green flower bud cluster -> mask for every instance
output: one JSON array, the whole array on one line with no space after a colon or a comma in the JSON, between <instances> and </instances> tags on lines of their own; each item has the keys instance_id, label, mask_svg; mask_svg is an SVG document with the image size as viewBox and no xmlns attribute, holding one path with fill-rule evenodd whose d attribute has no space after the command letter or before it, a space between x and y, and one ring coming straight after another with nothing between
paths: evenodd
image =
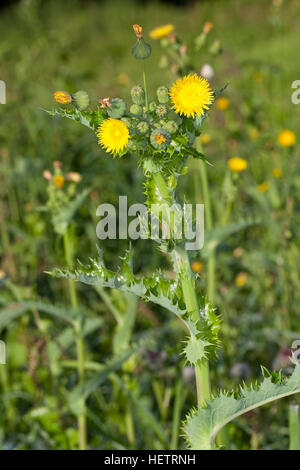
<instances>
[{"instance_id":1,"label":"green flower bud cluster","mask_svg":"<svg viewBox=\"0 0 300 470\"><path fill-rule=\"evenodd\" d=\"M163 128L158 128L153 131L152 132L150 136L150 141L152 145L155 149L160 150L166 149L169 145L171 141L171 135Z\"/></svg>"},{"instance_id":2,"label":"green flower bud cluster","mask_svg":"<svg viewBox=\"0 0 300 470\"><path fill-rule=\"evenodd\" d=\"M119 119L123 117L125 113L126 109L126 104L124 100L120 98L116 98L111 100L111 105L107 110L108 115L112 118L117 119Z\"/></svg>"},{"instance_id":3,"label":"green flower bud cluster","mask_svg":"<svg viewBox=\"0 0 300 470\"><path fill-rule=\"evenodd\" d=\"M147 122L145 121L140 121L137 126L137 129L139 133L143 135L147 133L149 130L149 126Z\"/></svg>"},{"instance_id":4,"label":"green flower bud cluster","mask_svg":"<svg viewBox=\"0 0 300 470\"><path fill-rule=\"evenodd\" d=\"M139 85L135 85L131 90L131 96L133 103L139 105L143 105L145 102L145 94L144 89Z\"/></svg>"},{"instance_id":5,"label":"green flower bud cluster","mask_svg":"<svg viewBox=\"0 0 300 470\"><path fill-rule=\"evenodd\" d=\"M89 105L90 99L89 101L89 97L86 91L82 90L78 91L72 95L72 99L75 103L76 107L81 111L86 109Z\"/></svg>"},{"instance_id":6,"label":"green flower bud cluster","mask_svg":"<svg viewBox=\"0 0 300 470\"><path fill-rule=\"evenodd\" d=\"M169 99L169 95L168 88L164 86L162 86L157 89L157 96L159 103L164 104L168 103Z\"/></svg>"},{"instance_id":7,"label":"green flower bud cluster","mask_svg":"<svg viewBox=\"0 0 300 470\"><path fill-rule=\"evenodd\" d=\"M166 105L162 104L161 104L157 106L155 110L156 114L159 118L162 118L166 116L168 112L168 109Z\"/></svg>"},{"instance_id":8,"label":"green flower bud cluster","mask_svg":"<svg viewBox=\"0 0 300 470\"><path fill-rule=\"evenodd\" d=\"M142 106L141 106L137 104L132 104L130 108L130 112L134 115L138 116L142 115L143 111L143 110Z\"/></svg>"}]
</instances>

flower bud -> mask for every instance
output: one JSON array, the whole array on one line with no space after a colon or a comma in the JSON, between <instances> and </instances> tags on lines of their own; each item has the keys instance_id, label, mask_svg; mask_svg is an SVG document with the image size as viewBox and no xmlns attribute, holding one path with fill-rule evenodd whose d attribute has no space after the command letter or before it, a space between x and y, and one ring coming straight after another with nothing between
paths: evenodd
<instances>
[{"instance_id":1,"label":"flower bud","mask_svg":"<svg viewBox=\"0 0 300 470\"><path fill-rule=\"evenodd\" d=\"M156 129L152 132L150 137L150 141L153 147L158 150L162 150L167 148L171 141L171 137L169 133L164 129L163 128L160 128Z\"/></svg>"},{"instance_id":2,"label":"flower bud","mask_svg":"<svg viewBox=\"0 0 300 470\"><path fill-rule=\"evenodd\" d=\"M149 108L150 112L154 112L156 108L156 104L153 100L151 103L150 101Z\"/></svg>"},{"instance_id":3,"label":"flower bud","mask_svg":"<svg viewBox=\"0 0 300 470\"><path fill-rule=\"evenodd\" d=\"M107 112L110 117L115 119L119 119L124 116L126 108L126 104L124 100L120 98L116 98L111 100L111 105L108 109L107 107Z\"/></svg>"},{"instance_id":4,"label":"flower bud","mask_svg":"<svg viewBox=\"0 0 300 470\"><path fill-rule=\"evenodd\" d=\"M132 49L131 51L133 56L137 59L139 60L143 60L147 58L151 55L152 49L150 45L145 42L143 38L139 39L138 39L135 45Z\"/></svg>"},{"instance_id":5,"label":"flower bud","mask_svg":"<svg viewBox=\"0 0 300 470\"><path fill-rule=\"evenodd\" d=\"M79 91L72 95L72 97L78 109L82 111L83 110L87 108L89 104L89 97L86 91L82 90Z\"/></svg>"},{"instance_id":6,"label":"flower bud","mask_svg":"<svg viewBox=\"0 0 300 470\"><path fill-rule=\"evenodd\" d=\"M57 91L53 93L54 99L57 102L61 104L67 104L71 103L72 99L71 95L67 92L63 91Z\"/></svg>"},{"instance_id":7,"label":"flower bud","mask_svg":"<svg viewBox=\"0 0 300 470\"><path fill-rule=\"evenodd\" d=\"M178 126L176 122L172 120L167 122L166 122L163 127L165 129L171 134L173 134L178 130Z\"/></svg>"},{"instance_id":8,"label":"flower bud","mask_svg":"<svg viewBox=\"0 0 300 470\"><path fill-rule=\"evenodd\" d=\"M134 104L130 107L130 112L133 114L138 116L142 114L142 107L140 105Z\"/></svg>"},{"instance_id":9,"label":"flower bud","mask_svg":"<svg viewBox=\"0 0 300 470\"><path fill-rule=\"evenodd\" d=\"M143 121L142 121L138 123L137 128L138 132L143 135L147 133L149 130L149 126L147 122Z\"/></svg>"},{"instance_id":10,"label":"flower bud","mask_svg":"<svg viewBox=\"0 0 300 470\"><path fill-rule=\"evenodd\" d=\"M163 86L162 86L157 89L157 95L159 103L164 104L168 103L169 99L169 93L167 87Z\"/></svg>"},{"instance_id":11,"label":"flower bud","mask_svg":"<svg viewBox=\"0 0 300 470\"><path fill-rule=\"evenodd\" d=\"M131 96L133 103L139 105L143 105L145 101L145 94L144 89L139 85L135 85L131 90Z\"/></svg>"},{"instance_id":12,"label":"flower bud","mask_svg":"<svg viewBox=\"0 0 300 470\"><path fill-rule=\"evenodd\" d=\"M161 104L157 106L155 111L157 116L160 118L162 118L166 116L168 111L167 107L165 105Z\"/></svg>"}]
</instances>

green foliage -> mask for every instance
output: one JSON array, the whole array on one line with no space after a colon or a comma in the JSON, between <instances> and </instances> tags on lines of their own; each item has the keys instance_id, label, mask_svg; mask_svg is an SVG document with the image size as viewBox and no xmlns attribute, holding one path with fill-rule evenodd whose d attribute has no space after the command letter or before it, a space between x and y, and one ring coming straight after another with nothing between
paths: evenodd
<instances>
[{"instance_id":1,"label":"green foliage","mask_svg":"<svg viewBox=\"0 0 300 470\"><path fill-rule=\"evenodd\" d=\"M291 377L287 379L283 379L280 373L269 373L263 369L264 379L259 385L256 384L249 387L245 386L241 387L237 394L221 391L220 394L207 403L205 407L192 412L188 418L184 426L184 432L188 445L191 449L204 450L208 450L215 447L214 443L217 433L228 423L234 419L254 409L281 398L295 394L300 392L300 366L296 365Z\"/></svg>"}]
</instances>

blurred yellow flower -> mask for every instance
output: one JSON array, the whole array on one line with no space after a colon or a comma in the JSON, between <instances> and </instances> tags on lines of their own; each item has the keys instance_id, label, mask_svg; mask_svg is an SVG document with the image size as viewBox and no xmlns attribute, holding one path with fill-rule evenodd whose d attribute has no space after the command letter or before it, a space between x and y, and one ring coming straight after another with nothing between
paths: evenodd
<instances>
[{"instance_id":1,"label":"blurred yellow flower","mask_svg":"<svg viewBox=\"0 0 300 470\"><path fill-rule=\"evenodd\" d=\"M199 261L193 261L191 265L193 271L196 273L202 272L203 268L203 264Z\"/></svg>"},{"instance_id":2,"label":"blurred yellow flower","mask_svg":"<svg viewBox=\"0 0 300 470\"><path fill-rule=\"evenodd\" d=\"M226 97L222 96L216 100L216 105L219 110L223 110L222 111L227 109L229 105L229 99Z\"/></svg>"},{"instance_id":3,"label":"blurred yellow flower","mask_svg":"<svg viewBox=\"0 0 300 470\"><path fill-rule=\"evenodd\" d=\"M269 183L265 181L258 185L258 188L259 192L264 193L269 189Z\"/></svg>"},{"instance_id":4,"label":"blurred yellow flower","mask_svg":"<svg viewBox=\"0 0 300 470\"><path fill-rule=\"evenodd\" d=\"M231 171L235 172L239 172L244 171L247 167L247 162L246 160L239 157L233 157L228 160L228 166Z\"/></svg>"},{"instance_id":5,"label":"blurred yellow flower","mask_svg":"<svg viewBox=\"0 0 300 470\"><path fill-rule=\"evenodd\" d=\"M274 178L279 178L281 177L283 173L281 168L273 168L272 170L272 174Z\"/></svg>"},{"instance_id":6,"label":"blurred yellow flower","mask_svg":"<svg viewBox=\"0 0 300 470\"><path fill-rule=\"evenodd\" d=\"M128 75L124 72L118 75L117 80L120 85L124 85L124 86L128 84L129 80L129 79Z\"/></svg>"},{"instance_id":7,"label":"blurred yellow flower","mask_svg":"<svg viewBox=\"0 0 300 470\"><path fill-rule=\"evenodd\" d=\"M213 27L213 23L210 21L206 21L204 25L203 30L204 34L208 34L212 29Z\"/></svg>"},{"instance_id":8,"label":"blurred yellow flower","mask_svg":"<svg viewBox=\"0 0 300 470\"><path fill-rule=\"evenodd\" d=\"M207 80L195 74L190 74L182 78L178 78L176 82L172 86L170 90L170 97L173 104L173 108L177 114L195 118L195 115L202 115L206 111L213 100L213 92Z\"/></svg>"},{"instance_id":9,"label":"blurred yellow flower","mask_svg":"<svg viewBox=\"0 0 300 470\"><path fill-rule=\"evenodd\" d=\"M294 145L296 141L296 136L294 132L288 129L285 129L278 133L277 139L278 143L283 147L289 147Z\"/></svg>"},{"instance_id":10,"label":"blurred yellow flower","mask_svg":"<svg viewBox=\"0 0 300 470\"><path fill-rule=\"evenodd\" d=\"M211 136L209 135L210 134L204 133L200 135L200 142L204 145L208 144L211 140Z\"/></svg>"},{"instance_id":11,"label":"blurred yellow flower","mask_svg":"<svg viewBox=\"0 0 300 470\"><path fill-rule=\"evenodd\" d=\"M242 287L246 284L247 280L247 273L243 272L241 272L236 276L235 281L236 286L241 287Z\"/></svg>"},{"instance_id":12,"label":"blurred yellow flower","mask_svg":"<svg viewBox=\"0 0 300 470\"><path fill-rule=\"evenodd\" d=\"M149 36L153 39L161 39L170 35L174 30L174 26L171 24L167 24L158 27L150 31Z\"/></svg>"},{"instance_id":13,"label":"blurred yellow flower","mask_svg":"<svg viewBox=\"0 0 300 470\"><path fill-rule=\"evenodd\" d=\"M71 95L68 93L64 91L57 91L53 93L54 99L57 102L61 104L67 104L71 103L72 99Z\"/></svg>"},{"instance_id":14,"label":"blurred yellow flower","mask_svg":"<svg viewBox=\"0 0 300 470\"><path fill-rule=\"evenodd\" d=\"M262 81L263 77L263 74L260 72L258 72L254 74L253 79L254 81L258 83Z\"/></svg>"},{"instance_id":15,"label":"blurred yellow flower","mask_svg":"<svg viewBox=\"0 0 300 470\"><path fill-rule=\"evenodd\" d=\"M53 181L56 187L58 188L62 188L64 186L65 180L63 176L61 175L56 175L53 177Z\"/></svg>"},{"instance_id":16,"label":"blurred yellow flower","mask_svg":"<svg viewBox=\"0 0 300 470\"><path fill-rule=\"evenodd\" d=\"M251 139L255 139L258 138L259 134L259 133L258 129L254 128L252 128L251 130L250 128L249 135Z\"/></svg>"},{"instance_id":17,"label":"blurred yellow flower","mask_svg":"<svg viewBox=\"0 0 300 470\"><path fill-rule=\"evenodd\" d=\"M106 151L111 153L118 152L124 149L127 145L130 137L128 128L124 122L117 119L112 118L108 118L103 121L100 125L97 132L98 142Z\"/></svg>"}]
</instances>

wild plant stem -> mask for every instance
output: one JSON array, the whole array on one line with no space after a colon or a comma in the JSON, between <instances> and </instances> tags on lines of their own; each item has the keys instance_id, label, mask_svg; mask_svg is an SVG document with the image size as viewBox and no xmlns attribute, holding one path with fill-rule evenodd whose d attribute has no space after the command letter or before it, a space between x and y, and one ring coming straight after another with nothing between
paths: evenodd
<instances>
[{"instance_id":1,"label":"wild plant stem","mask_svg":"<svg viewBox=\"0 0 300 470\"><path fill-rule=\"evenodd\" d=\"M145 95L145 103L146 111L148 111L149 107L148 99L148 95L146 79L145 66L145 60L143 60L143 79Z\"/></svg>"},{"instance_id":2,"label":"wild plant stem","mask_svg":"<svg viewBox=\"0 0 300 470\"><path fill-rule=\"evenodd\" d=\"M173 261L175 265L175 270L179 273L182 286L184 300L189 314L194 321L198 321L199 317L199 310L194 281L191 270L189 258L186 251L176 247L173 253ZM199 407L209 400L210 396L210 389L209 366L207 361L195 364L195 370L197 393L197 402ZM160 172L154 172L153 177L157 190L157 197L159 202L170 205L171 200L168 188L164 179Z\"/></svg>"},{"instance_id":3,"label":"wild plant stem","mask_svg":"<svg viewBox=\"0 0 300 470\"><path fill-rule=\"evenodd\" d=\"M194 321L197 321L199 317L199 310L195 288L194 284L194 280L192 276L189 259L186 251L182 251L177 248L176 251L177 263L180 268L180 271L183 294L187 310L189 314ZM198 407L203 406L210 398L210 389L209 366L208 361L204 360L201 364L197 363L195 366L195 370L197 393L197 401Z\"/></svg>"},{"instance_id":4,"label":"wild plant stem","mask_svg":"<svg viewBox=\"0 0 300 470\"><path fill-rule=\"evenodd\" d=\"M176 384L175 391L175 396L173 412L172 431L171 446L171 450L177 450L178 446L178 439L180 423L180 418L181 414L182 406L184 402L185 395L185 391L183 391L183 384L182 375L177 382Z\"/></svg>"},{"instance_id":5,"label":"wild plant stem","mask_svg":"<svg viewBox=\"0 0 300 470\"><path fill-rule=\"evenodd\" d=\"M81 322L79 321L76 326L76 333L77 337L76 342L77 367L78 375L78 380L79 384L83 384L85 375L84 343L82 335L82 331ZM87 446L87 436L86 415L86 411L85 402L82 402L82 408L78 415L78 442L80 450L86 450ZM68 267L71 268L73 267L73 255L69 233L68 228L63 235L65 257ZM76 310L78 307L78 302L76 289L75 284L73 280L69 279L68 282L70 299L72 307Z\"/></svg>"},{"instance_id":6,"label":"wild plant stem","mask_svg":"<svg viewBox=\"0 0 300 470\"><path fill-rule=\"evenodd\" d=\"M205 208L205 217L206 227L208 231L211 231L213 227L212 218L211 201L206 166L205 162L201 161L200 164L200 169L201 177L203 192L203 196ZM208 296L208 300L212 303L214 303L215 293L215 269L216 265L215 254L215 250L216 249L212 248L208 258L208 268L207 281L208 289L207 287Z\"/></svg>"},{"instance_id":7,"label":"wild plant stem","mask_svg":"<svg viewBox=\"0 0 300 470\"><path fill-rule=\"evenodd\" d=\"M295 403L291 403L289 406L289 450L300 450L300 420L299 405Z\"/></svg>"}]
</instances>

